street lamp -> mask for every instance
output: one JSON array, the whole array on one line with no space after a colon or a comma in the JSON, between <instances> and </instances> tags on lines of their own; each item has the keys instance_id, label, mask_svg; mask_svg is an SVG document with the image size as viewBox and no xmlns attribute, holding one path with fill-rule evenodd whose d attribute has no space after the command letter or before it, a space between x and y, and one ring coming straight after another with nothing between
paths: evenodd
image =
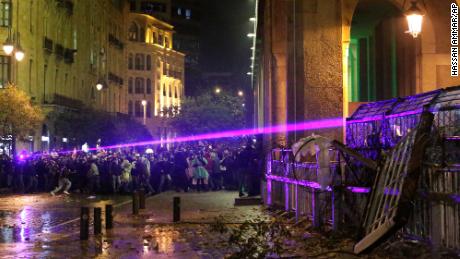
<instances>
[{"instance_id":1,"label":"street lamp","mask_svg":"<svg viewBox=\"0 0 460 259\"><path fill-rule=\"evenodd\" d=\"M238 96L242 97L244 95L243 91L239 90L241 91L238 91Z\"/></svg>"},{"instance_id":2,"label":"street lamp","mask_svg":"<svg viewBox=\"0 0 460 259\"><path fill-rule=\"evenodd\" d=\"M3 51L4 51L7 56L8 54L8 56L12 54L14 50L14 46L12 41L9 35L8 37L3 45Z\"/></svg>"},{"instance_id":3,"label":"street lamp","mask_svg":"<svg viewBox=\"0 0 460 259\"><path fill-rule=\"evenodd\" d=\"M142 100L141 103L143 107L143 125L146 125L146 114L147 102L146 100Z\"/></svg>"},{"instance_id":4,"label":"street lamp","mask_svg":"<svg viewBox=\"0 0 460 259\"><path fill-rule=\"evenodd\" d=\"M421 32L422 26L423 16L421 11L417 6L417 1L411 1L411 6L407 11L405 15L408 22L408 29L407 33L409 33L414 37L412 38L417 38L418 34Z\"/></svg>"},{"instance_id":5,"label":"street lamp","mask_svg":"<svg viewBox=\"0 0 460 259\"><path fill-rule=\"evenodd\" d=\"M251 17L249 20L252 22L255 22L256 20L256 18L255 17Z\"/></svg>"},{"instance_id":6,"label":"street lamp","mask_svg":"<svg viewBox=\"0 0 460 259\"><path fill-rule=\"evenodd\" d=\"M217 94L220 94L221 93L221 89L217 87L215 90L216 95Z\"/></svg>"},{"instance_id":7,"label":"street lamp","mask_svg":"<svg viewBox=\"0 0 460 259\"><path fill-rule=\"evenodd\" d=\"M247 72L247 75L253 75L253 73L251 72Z\"/></svg>"},{"instance_id":8,"label":"street lamp","mask_svg":"<svg viewBox=\"0 0 460 259\"><path fill-rule=\"evenodd\" d=\"M22 61L25 55L20 45L18 44L17 48L15 52L15 57L17 61Z\"/></svg>"},{"instance_id":9,"label":"street lamp","mask_svg":"<svg viewBox=\"0 0 460 259\"><path fill-rule=\"evenodd\" d=\"M256 37L255 36L255 34L253 33L249 33L248 32L247 37L252 38Z\"/></svg>"},{"instance_id":10,"label":"street lamp","mask_svg":"<svg viewBox=\"0 0 460 259\"><path fill-rule=\"evenodd\" d=\"M99 81L96 85L96 89L99 91L101 91L103 88L103 84L100 82Z\"/></svg>"}]
</instances>

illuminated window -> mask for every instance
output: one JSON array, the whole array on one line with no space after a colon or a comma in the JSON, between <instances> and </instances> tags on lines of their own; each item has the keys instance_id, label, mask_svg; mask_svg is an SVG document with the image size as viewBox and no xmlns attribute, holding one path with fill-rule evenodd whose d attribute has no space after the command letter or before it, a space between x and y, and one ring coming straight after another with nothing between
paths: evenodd
<instances>
[{"instance_id":1,"label":"illuminated window","mask_svg":"<svg viewBox=\"0 0 460 259\"><path fill-rule=\"evenodd\" d=\"M190 19L191 17L191 10L190 9L186 9L185 13L186 19Z\"/></svg>"},{"instance_id":2,"label":"illuminated window","mask_svg":"<svg viewBox=\"0 0 460 259\"><path fill-rule=\"evenodd\" d=\"M180 17L182 14L182 9L180 8L177 9L177 13Z\"/></svg>"},{"instance_id":3,"label":"illuminated window","mask_svg":"<svg viewBox=\"0 0 460 259\"><path fill-rule=\"evenodd\" d=\"M4 0L0 2L0 26L7 27L11 25L11 1L7 0Z\"/></svg>"},{"instance_id":4,"label":"illuminated window","mask_svg":"<svg viewBox=\"0 0 460 259\"><path fill-rule=\"evenodd\" d=\"M136 23L133 22L130 27L129 29L128 36L128 37L130 41L137 41L138 39L139 29Z\"/></svg>"}]
</instances>

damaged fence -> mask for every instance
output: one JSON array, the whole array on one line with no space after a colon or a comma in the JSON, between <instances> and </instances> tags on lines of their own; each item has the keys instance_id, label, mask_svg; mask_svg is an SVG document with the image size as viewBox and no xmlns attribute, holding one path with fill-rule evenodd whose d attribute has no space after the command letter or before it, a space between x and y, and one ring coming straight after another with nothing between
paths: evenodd
<instances>
[{"instance_id":1,"label":"damaged fence","mask_svg":"<svg viewBox=\"0 0 460 259\"><path fill-rule=\"evenodd\" d=\"M430 242L436 247L460 249L460 87L452 87L409 97L364 104L347 120L346 131L347 147L368 160L379 162L381 177L390 179L395 170L385 170L384 165L392 154L399 155L404 151L404 143L420 124L421 114L427 112L434 115L433 126L421 161L417 161L422 166L415 171L417 178L415 194L407 205L411 215L402 226L401 233ZM263 195L265 204L295 213L297 219L310 218L316 227L329 222L334 229L345 226L360 227L363 231L363 237L367 235L366 229L371 223L365 221L370 207L377 206L377 210L388 211L388 205L381 205L369 199L377 182L377 170L372 170L361 160L352 155L330 149L331 157L330 169L333 174L332 184L325 190L321 190L317 177L317 164L313 162L294 162L292 151L275 149L269 156L267 166L266 181L263 188ZM402 160L401 165L408 162L397 156L395 161ZM396 151L400 147L402 151Z\"/></svg>"}]
</instances>

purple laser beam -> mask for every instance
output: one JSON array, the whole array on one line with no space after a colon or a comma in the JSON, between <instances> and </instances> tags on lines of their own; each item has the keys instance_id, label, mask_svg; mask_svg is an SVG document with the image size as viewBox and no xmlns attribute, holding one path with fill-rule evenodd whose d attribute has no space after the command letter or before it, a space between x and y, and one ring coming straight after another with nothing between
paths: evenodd
<instances>
[{"instance_id":1,"label":"purple laser beam","mask_svg":"<svg viewBox=\"0 0 460 259\"><path fill-rule=\"evenodd\" d=\"M141 146L154 145L170 143L192 142L192 141L216 139L250 135L275 133L297 131L321 129L334 128L343 126L343 118L339 118L325 119L313 121L307 121L302 123L281 125L271 126L263 128L246 129L226 131L214 133L210 133L191 136L180 137L172 139L162 140L156 140L133 143L122 144L100 147L100 149L112 149ZM90 148L89 151L94 151L98 148Z\"/></svg>"}]
</instances>

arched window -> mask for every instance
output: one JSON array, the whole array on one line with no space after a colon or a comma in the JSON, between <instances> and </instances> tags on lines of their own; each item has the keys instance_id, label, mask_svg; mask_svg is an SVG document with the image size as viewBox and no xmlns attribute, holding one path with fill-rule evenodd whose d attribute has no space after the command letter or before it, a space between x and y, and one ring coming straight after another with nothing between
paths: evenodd
<instances>
[{"instance_id":1,"label":"arched window","mask_svg":"<svg viewBox=\"0 0 460 259\"><path fill-rule=\"evenodd\" d=\"M165 37L165 47L168 48L169 48L169 41L168 37Z\"/></svg>"},{"instance_id":2,"label":"arched window","mask_svg":"<svg viewBox=\"0 0 460 259\"><path fill-rule=\"evenodd\" d=\"M135 94L143 94L144 92L144 79L139 77L137 77L135 83Z\"/></svg>"},{"instance_id":3,"label":"arched window","mask_svg":"<svg viewBox=\"0 0 460 259\"><path fill-rule=\"evenodd\" d=\"M128 69L132 70L133 68L133 63L134 63L133 59L133 55L134 54L130 53L128 59Z\"/></svg>"},{"instance_id":4,"label":"arched window","mask_svg":"<svg viewBox=\"0 0 460 259\"><path fill-rule=\"evenodd\" d=\"M128 113L131 117L133 114L133 102L131 101L129 101L128 106Z\"/></svg>"},{"instance_id":5,"label":"arched window","mask_svg":"<svg viewBox=\"0 0 460 259\"><path fill-rule=\"evenodd\" d=\"M167 85L163 84L163 96L167 97L166 96L166 86Z\"/></svg>"},{"instance_id":6,"label":"arched window","mask_svg":"<svg viewBox=\"0 0 460 259\"><path fill-rule=\"evenodd\" d=\"M129 29L128 33L128 37L130 41L138 41L139 28L137 24L133 22L130 26Z\"/></svg>"},{"instance_id":7,"label":"arched window","mask_svg":"<svg viewBox=\"0 0 460 259\"><path fill-rule=\"evenodd\" d=\"M146 83L146 94L151 94L152 92L152 87L150 78L147 78Z\"/></svg>"},{"instance_id":8,"label":"arched window","mask_svg":"<svg viewBox=\"0 0 460 259\"><path fill-rule=\"evenodd\" d=\"M151 57L152 56L148 55L146 57L146 70L151 70Z\"/></svg>"},{"instance_id":9,"label":"arched window","mask_svg":"<svg viewBox=\"0 0 460 259\"><path fill-rule=\"evenodd\" d=\"M135 59L135 69L138 70L144 70L144 55L142 54L136 54Z\"/></svg>"},{"instance_id":10,"label":"arched window","mask_svg":"<svg viewBox=\"0 0 460 259\"><path fill-rule=\"evenodd\" d=\"M142 117L142 115L141 102L139 101L135 101L135 109L134 113L135 111L135 116L138 117Z\"/></svg>"},{"instance_id":11,"label":"arched window","mask_svg":"<svg viewBox=\"0 0 460 259\"><path fill-rule=\"evenodd\" d=\"M175 89L174 98L178 98L178 93L179 87L178 87Z\"/></svg>"},{"instance_id":12,"label":"arched window","mask_svg":"<svg viewBox=\"0 0 460 259\"><path fill-rule=\"evenodd\" d=\"M152 36L153 38L153 42L154 44L158 44L158 36L157 32L153 32Z\"/></svg>"},{"instance_id":13,"label":"arched window","mask_svg":"<svg viewBox=\"0 0 460 259\"><path fill-rule=\"evenodd\" d=\"M128 93L131 94L133 93L133 79L131 76L128 81Z\"/></svg>"},{"instance_id":14,"label":"arched window","mask_svg":"<svg viewBox=\"0 0 460 259\"><path fill-rule=\"evenodd\" d=\"M141 42L145 42L146 35L145 30L146 29L142 28L140 30L140 34L139 41Z\"/></svg>"},{"instance_id":15,"label":"arched window","mask_svg":"<svg viewBox=\"0 0 460 259\"><path fill-rule=\"evenodd\" d=\"M135 61L135 69L138 70L144 70L144 55L142 54L136 54Z\"/></svg>"},{"instance_id":16,"label":"arched window","mask_svg":"<svg viewBox=\"0 0 460 259\"><path fill-rule=\"evenodd\" d=\"M147 102L146 112L147 114L145 115L149 118L151 118L151 113L152 115L151 111L152 109L151 105L151 102Z\"/></svg>"}]
</instances>

